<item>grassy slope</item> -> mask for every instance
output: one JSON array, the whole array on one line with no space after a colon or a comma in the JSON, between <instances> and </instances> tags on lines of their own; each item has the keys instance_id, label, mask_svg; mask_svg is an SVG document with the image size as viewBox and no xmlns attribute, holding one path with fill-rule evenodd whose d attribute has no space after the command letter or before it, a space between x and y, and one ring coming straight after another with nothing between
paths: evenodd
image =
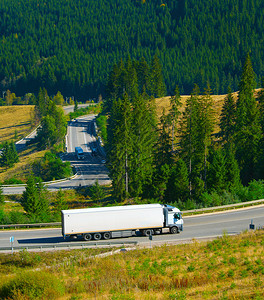
<instances>
[{"instance_id":1,"label":"grassy slope","mask_svg":"<svg viewBox=\"0 0 264 300\"><path fill-rule=\"evenodd\" d=\"M155 247L151 249L140 249L102 258L91 258L95 253L92 249L52 252L54 253L16 253L12 256L8 254L0 254L0 286L12 278L18 278L23 270L33 271L36 275L36 267L43 276L48 272L62 281L65 288L64 296L57 298L62 299L202 299L263 299L264 295L263 283L264 273L264 230L244 233L238 236L225 236L209 242L199 242L194 240L191 244Z\"/></svg>"},{"instance_id":2,"label":"grassy slope","mask_svg":"<svg viewBox=\"0 0 264 300\"><path fill-rule=\"evenodd\" d=\"M33 118L34 106L32 105L25 106L0 106L0 143L14 139L15 141L15 130L17 133L17 140L18 140L25 136L30 131L31 127L31 122Z\"/></svg>"}]
</instances>

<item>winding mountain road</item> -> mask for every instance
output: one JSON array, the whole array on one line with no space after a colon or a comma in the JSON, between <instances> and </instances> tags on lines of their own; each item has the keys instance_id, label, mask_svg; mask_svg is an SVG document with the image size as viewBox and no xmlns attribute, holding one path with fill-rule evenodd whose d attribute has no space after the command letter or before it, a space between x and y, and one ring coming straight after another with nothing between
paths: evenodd
<instances>
[{"instance_id":1,"label":"winding mountain road","mask_svg":"<svg viewBox=\"0 0 264 300\"><path fill-rule=\"evenodd\" d=\"M46 184L47 189L51 191L55 191L59 189L71 189L76 187L93 185L96 180L102 185L111 183L107 169L102 161L105 158L100 155L100 150L97 143L94 125L96 115L88 115L68 122L68 130L66 138L66 142L67 152L65 153L61 157L63 161L70 161L77 173L75 177L72 179ZM16 186L3 186L3 194L21 194L25 190L25 186L18 185ZM76 145L82 148L84 152L85 158L84 160L78 160L74 153ZM98 155L93 156L91 151L92 147L98 148Z\"/></svg>"}]
</instances>

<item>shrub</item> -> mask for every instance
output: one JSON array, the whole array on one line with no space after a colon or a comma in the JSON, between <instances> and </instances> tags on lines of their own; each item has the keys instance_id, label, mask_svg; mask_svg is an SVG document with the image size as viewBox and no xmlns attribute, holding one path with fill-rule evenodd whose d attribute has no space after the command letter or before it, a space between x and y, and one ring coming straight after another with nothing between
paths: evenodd
<instances>
[{"instance_id":1,"label":"shrub","mask_svg":"<svg viewBox=\"0 0 264 300\"><path fill-rule=\"evenodd\" d=\"M60 281L60 280L53 275L45 271L45 272L38 271L34 272L24 272L18 275L13 279L3 285L0 290L0 298L16 299L25 297L27 299L55 299L64 294L64 285Z\"/></svg>"}]
</instances>

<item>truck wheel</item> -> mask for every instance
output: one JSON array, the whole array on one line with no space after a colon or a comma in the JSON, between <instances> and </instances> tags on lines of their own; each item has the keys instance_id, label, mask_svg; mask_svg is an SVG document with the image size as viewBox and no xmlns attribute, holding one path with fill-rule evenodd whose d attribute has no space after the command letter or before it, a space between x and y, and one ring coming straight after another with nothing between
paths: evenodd
<instances>
[{"instance_id":1,"label":"truck wheel","mask_svg":"<svg viewBox=\"0 0 264 300\"><path fill-rule=\"evenodd\" d=\"M109 232L105 232L104 234L103 232L103 237L105 240L110 239L111 239L111 233Z\"/></svg>"},{"instance_id":2,"label":"truck wheel","mask_svg":"<svg viewBox=\"0 0 264 300\"><path fill-rule=\"evenodd\" d=\"M83 237L85 241L90 241L92 239L92 235L88 233L86 234L84 234Z\"/></svg>"},{"instance_id":3,"label":"truck wheel","mask_svg":"<svg viewBox=\"0 0 264 300\"><path fill-rule=\"evenodd\" d=\"M93 238L94 236L94 240L100 240L102 236L101 237L101 233L94 233Z\"/></svg>"},{"instance_id":4,"label":"truck wheel","mask_svg":"<svg viewBox=\"0 0 264 300\"><path fill-rule=\"evenodd\" d=\"M152 230L150 229L144 229L143 231L142 229L142 234L145 236L149 236L153 234Z\"/></svg>"},{"instance_id":5,"label":"truck wheel","mask_svg":"<svg viewBox=\"0 0 264 300\"><path fill-rule=\"evenodd\" d=\"M174 226L170 228L170 232L171 234L175 234L179 232L177 227L175 226Z\"/></svg>"}]
</instances>

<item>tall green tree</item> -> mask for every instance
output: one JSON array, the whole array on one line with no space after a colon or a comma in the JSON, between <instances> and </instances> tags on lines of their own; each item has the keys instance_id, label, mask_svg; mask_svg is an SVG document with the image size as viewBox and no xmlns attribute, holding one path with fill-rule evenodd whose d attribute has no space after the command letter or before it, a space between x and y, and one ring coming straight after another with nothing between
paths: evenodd
<instances>
[{"instance_id":1,"label":"tall green tree","mask_svg":"<svg viewBox=\"0 0 264 300\"><path fill-rule=\"evenodd\" d=\"M261 128L259 116L259 111L257 107L257 103L254 97L255 80L255 76L249 54L246 57L239 86L239 93L236 108L236 117L235 132L234 136L236 148L236 157L240 166L242 183L246 184L256 176L256 164L257 164L260 151L261 132Z\"/></svg>"},{"instance_id":2,"label":"tall green tree","mask_svg":"<svg viewBox=\"0 0 264 300\"><path fill-rule=\"evenodd\" d=\"M107 144L109 145L108 152L109 162L110 176L113 180L112 182L114 191L114 195L119 199L126 199L129 195L129 177L130 173L131 157L133 149L132 136L132 128L131 123L132 119L131 112L131 104L128 98L128 94L125 94L123 100L119 99L114 101L110 115L108 130L108 140L112 142Z\"/></svg>"},{"instance_id":3,"label":"tall green tree","mask_svg":"<svg viewBox=\"0 0 264 300\"><path fill-rule=\"evenodd\" d=\"M42 182L38 179L32 176L30 176L27 182L26 190L23 192L22 197L22 206L24 207L25 211L31 215L35 215L36 216L48 213L49 204L46 195L46 191Z\"/></svg>"},{"instance_id":4,"label":"tall green tree","mask_svg":"<svg viewBox=\"0 0 264 300\"><path fill-rule=\"evenodd\" d=\"M235 119L236 114L235 107L235 103L230 86L228 89L228 94L225 98L220 117L220 130L221 128L220 134L225 142L229 142L231 137L232 138L234 133Z\"/></svg>"},{"instance_id":5,"label":"tall green tree","mask_svg":"<svg viewBox=\"0 0 264 300\"><path fill-rule=\"evenodd\" d=\"M155 55L151 62L149 79L150 81L150 93L155 97L161 97L165 95L166 88L165 85L162 72L162 67L160 63L159 59L157 55Z\"/></svg>"},{"instance_id":6,"label":"tall green tree","mask_svg":"<svg viewBox=\"0 0 264 300\"><path fill-rule=\"evenodd\" d=\"M208 183L207 188L209 192L215 191L219 194L220 194L225 190L227 190L227 184L226 177L227 170L226 165L226 161L225 152L220 148L213 149L211 151L209 159L208 176Z\"/></svg>"},{"instance_id":7,"label":"tall green tree","mask_svg":"<svg viewBox=\"0 0 264 300\"><path fill-rule=\"evenodd\" d=\"M65 199L65 193L60 189L57 194L56 197L56 198L53 205L54 206L54 210L55 214L59 215L60 217L61 210L65 210L68 209L68 205L66 200Z\"/></svg>"},{"instance_id":8,"label":"tall green tree","mask_svg":"<svg viewBox=\"0 0 264 300\"><path fill-rule=\"evenodd\" d=\"M180 201L185 202L189 196L189 185L188 170L186 165L183 159L178 159L175 164L172 168L170 176L167 183L165 196L166 200L167 201L172 203L175 202Z\"/></svg>"},{"instance_id":9,"label":"tall green tree","mask_svg":"<svg viewBox=\"0 0 264 300\"><path fill-rule=\"evenodd\" d=\"M12 141L10 142L5 142L2 149L2 153L0 159L0 165L4 167L9 168L19 161L19 159L14 142Z\"/></svg>"},{"instance_id":10,"label":"tall green tree","mask_svg":"<svg viewBox=\"0 0 264 300\"><path fill-rule=\"evenodd\" d=\"M0 186L0 206L4 204L4 198L5 200L3 193L3 189L1 185Z\"/></svg>"},{"instance_id":11,"label":"tall green tree","mask_svg":"<svg viewBox=\"0 0 264 300\"><path fill-rule=\"evenodd\" d=\"M130 184L131 195L135 196L139 196L142 194L144 186L150 183L153 172L154 166L154 148L157 140L156 121L154 110L152 106L152 102L146 94L145 95L141 95L135 98L132 103L133 108L132 115L132 132L133 150L131 159Z\"/></svg>"},{"instance_id":12,"label":"tall green tree","mask_svg":"<svg viewBox=\"0 0 264 300\"><path fill-rule=\"evenodd\" d=\"M174 94L175 95L171 97L170 102L170 107L171 105L170 112L170 116L172 128L171 132L172 146L172 152L176 151L175 150L175 132L177 131L177 127L180 114L180 107L182 106L180 94L178 85L176 86Z\"/></svg>"},{"instance_id":13,"label":"tall green tree","mask_svg":"<svg viewBox=\"0 0 264 300\"><path fill-rule=\"evenodd\" d=\"M104 199L106 195L105 196L105 192L102 186L100 186L98 180L96 180L94 184L90 189L91 197L92 200L97 202L98 203L99 203Z\"/></svg>"}]
</instances>

